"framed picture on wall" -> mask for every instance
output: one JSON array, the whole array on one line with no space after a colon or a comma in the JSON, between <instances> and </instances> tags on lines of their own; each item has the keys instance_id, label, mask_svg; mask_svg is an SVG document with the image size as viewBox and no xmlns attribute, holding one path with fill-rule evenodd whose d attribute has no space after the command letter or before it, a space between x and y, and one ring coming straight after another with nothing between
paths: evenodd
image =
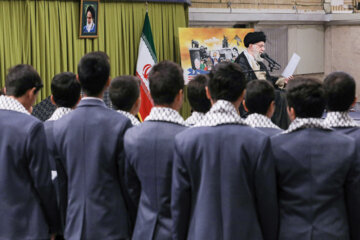
<instances>
[{"instance_id":1,"label":"framed picture on wall","mask_svg":"<svg viewBox=\"0 0 360 240\"><path fill-rule=\"evenodd\" d=\"M80 26L79 37L82 38L97 38L98 36L98 14L99 4L100 0L81 0L80 15Z\"/></svg>"}]
</instances>

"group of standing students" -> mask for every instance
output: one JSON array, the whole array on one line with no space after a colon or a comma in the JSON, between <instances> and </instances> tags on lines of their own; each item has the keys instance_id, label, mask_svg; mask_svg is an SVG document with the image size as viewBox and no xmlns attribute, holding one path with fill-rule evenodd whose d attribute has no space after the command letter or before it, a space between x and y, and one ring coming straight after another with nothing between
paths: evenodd
<instances>
[{"instance_id":1,"label":"group of standing students","mask_svg":"<svg viewBox=\"0 0 360 240\"><path fill-rule=\"evenodd\" d=\"M252 240L360 240L360 129L347 113L355 101L355 79L343 72L331 73L323 82L310 78L296 78L289 81L286 90L289 116L292 122L285 132L269 120L274 112L274 87L265 80L248 80L238 63L218 63L208 76L194 82L189 97L194 110L190 128L179 113L183 100L184 81L181 66L169 61L163 61L153 66L149 76L149 84L154 106L145 121L139 124L124 112L137 113L139 93L127 97L115 104L116 100L129 93L110 80L110 65L108 56L102 52L92 52L83 56L78 65L78 81L68 82L63 79L53 78L54 85L52 99L58 108L49 121L43 123L29 114L42 84L39 74L29 65L18 65L10 69L5 82L5 95L0 97L0 239L50 239L60 235L70 240L160 239L231 240L235 239ZM115 106L127 105L120 113L107 107L102 100L103 93L111 84L110 95ZM241 103L249 113L246 120L240 117L239 108ZM198 95L208 96L209 102L200 99ZM81 87L84 96L78 104ZM322 119L325 107L327 111L326 119ZM127 82L134 81L139 86L135 79L127 78ZM70 73L69 78L76 79Z\"/></svg>"}]
</instances>

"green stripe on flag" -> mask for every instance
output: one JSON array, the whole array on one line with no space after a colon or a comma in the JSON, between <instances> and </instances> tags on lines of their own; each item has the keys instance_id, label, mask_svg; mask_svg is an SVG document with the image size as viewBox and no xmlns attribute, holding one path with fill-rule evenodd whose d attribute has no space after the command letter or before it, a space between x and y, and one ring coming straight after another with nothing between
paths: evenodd
<instances>
[{"instance_id":1,"label":"green stripe on flag","mask_svg":"<svg viewBox=\"0 0 360 240\"><path fill-rule=\"evenodd\" d=\"M141 37L145 43L151 55L154 60L154 62L157 62L157 58L153 39L152 34L151 27L148 15L148 13L146 13L145 17L144 24Z\"/></svg>"}]
</instances>

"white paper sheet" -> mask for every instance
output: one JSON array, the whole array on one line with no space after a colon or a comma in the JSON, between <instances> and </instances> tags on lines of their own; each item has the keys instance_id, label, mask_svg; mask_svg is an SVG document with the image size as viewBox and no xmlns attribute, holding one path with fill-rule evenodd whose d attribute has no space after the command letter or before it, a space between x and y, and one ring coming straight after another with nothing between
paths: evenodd
<instances>
[{"instance_id":1,"label":"white paper sheet","mask_svg":"<svg viewBox=\"0 0 360 240\"><path fill-rule=\"evenodd\" d=\"M288 64L281 75L286 78L287 78L293 75L298 64L301 58L300 56L295 53L294 53L291 58Z\"/></svg>"}]
</instances>

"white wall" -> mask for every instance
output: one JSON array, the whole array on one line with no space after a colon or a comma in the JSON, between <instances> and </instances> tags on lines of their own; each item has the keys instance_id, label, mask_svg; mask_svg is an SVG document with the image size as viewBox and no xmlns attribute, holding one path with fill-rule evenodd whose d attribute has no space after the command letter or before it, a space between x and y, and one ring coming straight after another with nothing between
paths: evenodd
<instances>
[{"instance_id":1,"label":"white wall","mask_svg":"<svg viewBox=\"0 0 360 240\"><path fill-rule=\"evenodd\" d=\"M324 59L325 31L323 25L290 25L288 28L288 59L290 59L293 53L297 53L301 58L298 66L294 74L307 74L320 73L324 72Z\"/></svg>"}]
</instances>

